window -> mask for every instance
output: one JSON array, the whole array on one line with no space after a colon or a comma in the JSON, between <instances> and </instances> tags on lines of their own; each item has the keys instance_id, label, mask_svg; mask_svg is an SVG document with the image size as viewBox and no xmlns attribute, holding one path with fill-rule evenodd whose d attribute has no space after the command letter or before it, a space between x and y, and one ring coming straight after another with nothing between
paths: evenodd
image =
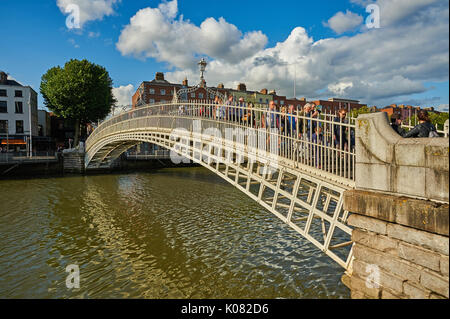
<instances>
[{"instance_id":1,"label":"window","mask_svg":"<svg viewBox=\"0 0 450 319\"><path fill-rule=\"evenodd\" d=\"M155 99L150 99L149 102L151 103L155 103Z\"/></svg>"},{"instance_id":2,"label":"window","mask_svg":"<svg viewBox=\"0 0 450 319\"><path fill-rule=\"evenodd\" d=\"M263 101L262 97L261 99L260 97L259 102L262 103Z\"/></svg>"},{"instance_id":3,"label":"window","mask_svg":"<svg viewBox=\"0 0 450 319\"><path fill-rule=\"evenodd\" d=\"M270 103L269 102L269 99L266 99L266 104Z\"/></svg>"},{"instance_id":4,"label":"window","mask_svg":"<svg viewBox=\"0 0 450 319\"><path fill-rule=\"evenodd\" d=\"M8 126L8 121L6 120L0 120L0 134L5 134L9 133L7 132Z\"/></svg>"},{"instance_id":5,"label":"window","mask_svg":"<svg viewBox=\"0 0 450 319\"><path fill-rule=\"evenodd\" d=\"M196 97L196 94L195 93L191 93L191 97L194 98Z\"/></svg>"},{"instance_id":6,"label":"window","mask_svg":"<svg viewBox=\"0 0 450 319\"><path fill-rule=\"evenodd\" d=\"M155 89L150 89L149 92L151 94L155 94Z\"/></svg>"},{"instance_id":7,"label":"window","mask_svg":"<svg viewBox=\"0 0 450 319\"><path fill-rule=\"evenodd\" d=\"M210 99L214 99L215 98L214 94L210 94Z\"/></svg>"},{"instance_id":8,"label":"window","mask_svg":"<svg viewBox=\"0 0 450 319\"><path fill-rule=\"evenodd\" d=\"M0 89L0 97L6 97L7 95L7 90L5 89Z\"/></svg>"},{"instance_id":9,"label":"window","mask_svg":"<svg viewBox=\"0 0 450 319\"><path fill-rule=\"evenodd\" d=\"M284 105L284 100L281 100L280 103L282 105Z\"/></svg>"},{"instance_id":10,"label":"window","mask_svg":"<svg viewBox=\"0 0 450 319\"><path fill-rule=\"evenodd\" d=\"M15 90L15 97L23 97L22 92L21 90Z\"/></svg>"},{"instance_id":11,"label":"window","mask_svg":"<svg viewBox=\"0 0 450 319\"><path fill-rule=\"evenodd\" d=\"M15 104L15 113L19 114L23 114L23 102L16 101Z\"/></svg>"},{"instance_id":12,"label":"window","mask_svg":"<svg viewBox=\"0 0 450 319\"><path fill-rule=\"evenodd\" d=\"M277 104L278 104L278 100L274 100L274 103Z\"/></svg>"},{"instance_id":13,"label":"window","mask_svg":"<svg viewBox=\"0 0 450 319\"><path fill-rule=\"evenodd\" d=\"M16 120L16 134L19 134L24 133L24 127L23 122L22 120L18 120L17 122Z\"/></svg>"},{"instance_id":14,"label":"window","mask_svg":"<svg viewBox=\"0 0 450 319\"><path fill-rule=\"evenodd\" d=\"M7 101L0 101L0 113L7 113Z\"/></svg>"},{"instance_id":15,"label":"window","mask_svg":"<svg viewBox=\"0 0 450 319\"><path fill-rule=\"evenodd\" d=\"M165 89L161 89L160 91L161 95L166 95L166 90Z\"/></svg>"},{"instance_id":16,"label":"window","mask_svg":"<svg viewBox=\"0 0 450 319\"><path fill-rule=\"evenodd\" d=\"M204 94L203 93L199 93L198 95L199 99L203 99L204 98Z\"/></svg>"}]
</instances>

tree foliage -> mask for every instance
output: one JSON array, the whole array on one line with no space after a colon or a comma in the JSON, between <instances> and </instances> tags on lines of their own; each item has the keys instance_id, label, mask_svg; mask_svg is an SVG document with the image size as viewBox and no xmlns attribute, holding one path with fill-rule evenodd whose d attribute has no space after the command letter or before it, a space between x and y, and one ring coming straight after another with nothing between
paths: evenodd
<instances>
[{"instance_id":1,"label":"tree foliage","mask_svg":"<svg viewBox=\"0 0 450 319\"><path fill-rule=\"evenodd\" d=\"M362 106L361 108L352 110L350 113L350 114L352 118L356 118L361 114L365 114L372 113L372 110L367 106Z\"/></svg>"},{"instance_id":2,"label":"tree foliage","mask_svg":"<svg viewBox=\"0 0 450 319\"><path fill-rule=\"evenodd\" d=\"M443 130L445 122L449 119L449 113L445 112L438 113L434 112L428 112L429 117L432 124L434 124L437 130ZM405 124L411 123L412 126L419 124L416 113L409 118L404 121Z\"/></svg>"},{"instance_id":3,"label":"tree foliage","mask_svg":"<svg viewBox=\"0 0 450 319\"><path fill-rule=\"evenodd\" d=\"M107 116L116 102L112 92L112 81L108 73L104 67L92 63L86 60L79 60L73 59L65 64L63 68L59 66L51 68L43 75L41 80L40 91L44 99L45 105L58 116L76 120L78 124L85 125L90 122L94 122ZM75 139L77 145L78 136L76 133ZM79 129L79 125L75 130Z\"/></svg>"}]
</instances>

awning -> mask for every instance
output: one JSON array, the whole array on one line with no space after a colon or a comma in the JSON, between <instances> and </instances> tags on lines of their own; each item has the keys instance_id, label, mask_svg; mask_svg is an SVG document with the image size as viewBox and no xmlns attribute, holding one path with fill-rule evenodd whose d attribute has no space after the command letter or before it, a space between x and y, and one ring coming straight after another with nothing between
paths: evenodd
<instances>
[{"instance_id":1,"label":"awning","mask_svg":"<svg viewBox=\"0 0 450 319\"><path fill-rule=\"evenodd\" d=\"M1 143L1 145L25 145L27 144L24 140L18 139L3 139Z\"/></svg>"}]
</instances>

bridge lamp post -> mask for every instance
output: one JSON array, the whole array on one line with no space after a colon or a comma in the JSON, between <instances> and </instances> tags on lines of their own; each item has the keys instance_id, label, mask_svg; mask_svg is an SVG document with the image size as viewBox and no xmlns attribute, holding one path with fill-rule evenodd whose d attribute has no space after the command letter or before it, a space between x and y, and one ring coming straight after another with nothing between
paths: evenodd
<instances>
[{"instance_id":1,"label":"bridge lamp post","mask_svg":"<svg viewBox=\"0 0 450 319\"><path fill-rule=\"evenodd\" d=\"M201 76L201 83L203 86L204 80L204 73L206 69L207 63L205 59L203 57L202 59L198 64L200 68Z\"/></svg>"}]
</instances>

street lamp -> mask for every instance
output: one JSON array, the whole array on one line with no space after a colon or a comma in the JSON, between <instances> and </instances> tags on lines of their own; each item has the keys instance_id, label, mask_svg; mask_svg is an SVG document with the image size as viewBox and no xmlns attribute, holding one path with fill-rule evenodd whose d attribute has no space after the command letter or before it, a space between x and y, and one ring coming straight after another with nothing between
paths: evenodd
<instances>
[{"instance_id":1,"label":"street lamp","mask_svg":"<svg viewBox=\"0 0 450 319\"><path fill-rule=\"evenodd\" d=\"M204 73L206 69L207 63L205 59L203 57L202 59L198 64L200 68L201 76L201 83L205 82L204 81Z\"/></svg>"}]
</instances>

